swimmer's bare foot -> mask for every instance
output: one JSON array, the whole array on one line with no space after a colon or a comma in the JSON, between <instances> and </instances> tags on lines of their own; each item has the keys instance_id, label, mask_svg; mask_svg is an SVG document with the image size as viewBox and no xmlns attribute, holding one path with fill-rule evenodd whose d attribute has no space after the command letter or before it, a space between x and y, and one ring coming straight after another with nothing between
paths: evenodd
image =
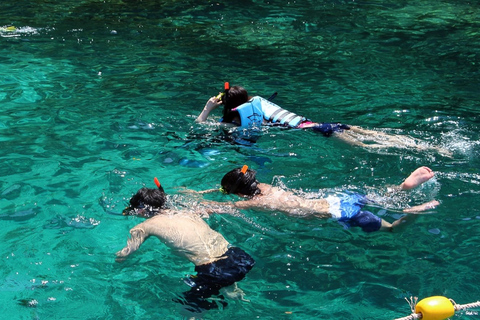
<instances>
[{"instance_id":1,"label":"swimmer's bare foot","mask_svg":"<svg viewBox=\"0 0 480 320\"><path fill-rule=\"evenodd\" d=\"M414 206L410 208L404 209L403 212L408 213L415 213L425 211L427 210L436 208L440 203L438 201L434 200L433 200L426 203L416 206Z\"/></svg>"},{"instance_id":2,"label":"swimmer's bare foot","mask_svg":"<svg viewBox=\"0 0 480 320\"><path fill-rule=\"evenodd\" d=\"M434 172L429 168L424 166L418 168L413 172L410 175L400 186L401 191L402 190L408 190L412 189L429 180L434 177Z\"/></svg>"}]
</instances>

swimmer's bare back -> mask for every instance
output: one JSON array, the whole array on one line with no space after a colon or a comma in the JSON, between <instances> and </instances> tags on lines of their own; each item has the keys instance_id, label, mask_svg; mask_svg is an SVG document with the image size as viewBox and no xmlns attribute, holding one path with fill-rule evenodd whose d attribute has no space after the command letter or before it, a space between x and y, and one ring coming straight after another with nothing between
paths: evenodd
<instances>
[{"instance_id":1,"label":"swimmer's bare back","mask_svg":"<svg viewBox=\"0 0 480 320\"><path fill-rule=\"evenodd\" d=\"M210 228L208 224L197 215L170 210L166 210L161 214L153 217L141 223L130 230L131 238L127 240L127 245L117 253L117 261L121 261L138 249L143 242L151 235L155 236L174 251L176 254L184 257L196 265L201 265L215 261L227 251L229 244L223 236L219 233Z\"/></svg>"},{"instance_id":2,"label":"swimmer's bare back","mask_svg":"<svg viewBox=\"0 0 480 320\"><path fill-rule=\"evenodd\" d=\"M322 218L326 218L331 216L328 210L328 202L324 199L306 199L296 195L292 192L267 184L259 183L258 186L262 192L250 199L236 202L234 207L241 209L257 209L267 211L280 211L290 215L306 217L309 216L316 216Z\"/></svg>"}]
</instances>

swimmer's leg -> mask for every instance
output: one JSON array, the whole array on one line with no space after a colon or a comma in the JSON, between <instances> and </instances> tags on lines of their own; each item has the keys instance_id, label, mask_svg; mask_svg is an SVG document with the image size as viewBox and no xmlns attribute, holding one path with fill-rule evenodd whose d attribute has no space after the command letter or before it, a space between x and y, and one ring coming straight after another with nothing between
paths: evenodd
<instances>
[{"instance_id":1,"label":"swimmer's leg","mask_svg":"<svg viewBox=\"0 0 480 320\"><path fill-rule=\"evenodd\" d=\"M392 223L390 223L382 219L380 230L383 231L388 231L392 232L395 231L399 231L409 225L414 221L414 213L418 213L427 210L436 208L440 203L436 199L423 204L402 210L406 213L413 213L405 215Z\"/></svg>"},{"instance_id":2,"label":"swimmer's leg","mask_svg":"<svg viewBox=\"0 0 480 320\"><path fill-rule=\"evenodd\" d=\"M410 174L410 176L405 179L399 186L400 190L408 190L412 189L429 180L434 177L434 171L429 168L424 166L418 168Z\"/></svg>"},{"instance_id":3,"label":"swimmer's leg","mask_svg":"<svg viewBox=\"0 0 480 320\"><path fill-rule=\"evenodd\" d=\"M413 222L415 216L408 214L391 223L382 219L382 224L380 228L381 231L399 231L399 229L402 229ZM409 208L403 210L403 212L408 213L417 213L431 209L435 208L441 203L436 200L432 200L423 204Z\"/></svg>"},{"instance_id":4,"label":"swimmer's leg","mask_svg":"<svg viewBox=\"0 0 480 320\"><path fill-rule=\"evenodd\" d=\"M440 203L436 200L433 200L426 203L408 208L404 209L403 212L408 213L419 213L428 210L436 208Z\"/></svg>"},{"instance_id":5,"label":"swimmer's leg","mask_svg":"<svg viewBox=\"0 0 480 320\"><path fill-rule=\"evenodd\" d=\"M368 136L385 135L386 135L385 133L377 131L366 129L362 128L358 126L350 126L350 130L357 133Z\"/></svg>"},{"instance_id":6,"label":"swimmer's leg","mask_svg":"<svg viewBox=\"0 0 480 320\"><path fill-rule=\"evenodd\" d=\"M404 148L408 147L413 148L417 148L419 145L419 140L403 135L393 135L385 133L381 131L370 130L366 129L356 126L351 126L349 132L357 135L366 140L374 142L370 144L366 144L367 147L374 148L380 148L397 147Z\"/></svg>"},{"instance_id":7,"label":"swimmer's leg","mask_svg":"<svg viewBox=\"0 0 480 320\"><path fill-rule=\"evenodd\" d=\"M191 290L183 293L181 298L176 298L172 300L183 305L184 305L187 310L191 312L200 313L207 310L217 309L221 306L226 307L228 303L224 299L223 295L219 295L220 286L207 286L203 286L190 288Z\"/></svg>"},{"instance_id":8,"label":"swimmer's leg","mask_svg":"<svg viewBox=\"0 0 480 320\"><path fill-rule=\"evenodd\" d=\"M335 132L334 135L335 137L348 143L352 145L364 148L370 149L394 147L402 146L405 142L405 139L400 139L397 137L392 136L379 131L368 130L355 126L350 126L350 130L345 130L341 132ZM368 143L362 142L364 141L368 141Z\"/></svg>"},{"instance_id":9,"label":"swimmer's leg","mask_svg":"<svg viewBox=\"0 0 480 320\"><path fill-rule=\"evenodd\" d=\"M406 215L391 223L388 222L382 219L382 224L379 230L382 231L397 232L402 230L407 226L413 223L414 217L413 215Z\"/></svg>"},{"instance_id":10,"label":"swimmer's leg","mask_svg":"<svg viewBox=\"0 0 480 320\"><path fill-rule=\"evenodd\" d=\"M351 145L364 148L379 148L384 147L383 145L375 143L369 144L364 143L360 140L363 140L362 137L358 137L358 134L354 132L350 132L350 130L347 131L339 132L334 133L334 137L343 141Z\"/></svg>"},{"instance_id":11,"label":"swimmer's leg","mask_svg":"<svg viewBox=\"0 0 480 320\"><path fill-rule=\"evenodd\" d=\"M228 297L229 299L245 301L245 302L249 302L251 301L245 298L246 295L244 291L238 287L237 283L236 282L231 286L230 286L222 288L221 293Z\"/></svg>"},{"instance_id":12,"label":"swimmer's leg","mask_svg":"<svg viewBox=\"0 0 480 320\"><path fill-rule=\"evenodd\" d=\"M351 144L368 148L384 148L388 147L405 148L410 148L420 150L433 150L444 156L452 157L452 152L444 148L436 146L429 146L422 142L422 140L404 135L391 135L383 132L366 129L356 126L350 126L350 130L343 132L345 134L341 137L342 133L338 134L339 137L347 142L355 140L357 141ZM360 136L366 140L370 139L374 142L370 144L366 144L358 140L359 138L352 137L352 134ZM349 133L350 137L346 138Z\"/></svg>"}]
</instances>

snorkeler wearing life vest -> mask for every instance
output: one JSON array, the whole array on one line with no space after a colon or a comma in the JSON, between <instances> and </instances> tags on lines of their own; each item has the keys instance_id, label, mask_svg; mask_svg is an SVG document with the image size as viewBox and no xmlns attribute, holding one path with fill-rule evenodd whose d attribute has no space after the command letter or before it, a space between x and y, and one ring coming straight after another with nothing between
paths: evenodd
<instances>
[{"instance_id":1,"label":"snorkeler wearing life vest","mask_svg":"<svg viewBox=\"0 0 480 320\"><path fill-rule=\"evenodd\" d=\"M217 303L205 300L213 295L218 295L221 288L230 286L243 279L255 264L254 259L240 248L232 246L221 234L215 231L196 213L183 209L169 209L166 204L167 197L162 187L156 178L157 189L147 188L142 188L131 198L129 206L123 211L123 215L137 215L148 219L129 230L131 237L124 248L116 253L116 261L120 262L137 250L148 237L155 236L179 255L187 259L195 265L196 275L184 280L192 289L183 294L183 299L175 300L185 305L192 311L199 311L218 307ZM219 301L225 306L225 301Z\"/></svg>"},{"instance_id":2,"label":"snorkeler wearing life vest","mask_svg":"<svg viewBox=\"0 0 480 320\"><path fill-rule=\"evenodd\" d=\"M322 134L327 137L334 136L353 145L369 148L408 148L424 150L434 150L444 155L451 156L451 152L442 148L427 145L419 139L401 135L390 135L379 131L369 130L356 126L333 122L334 123L322 123L314 122L304 117L284 109L270 101L259 96L250 97L245 89L240 86L231 86L226 81L224 91L208 100L204 108L200 114L196 119L197 123L205 122L212 111L223 104L223 118L220 120L221 124L228 126L235 126L246 129L259 128L262 126L278 126L297 129L311 129Z\"/></svg>"},{"instance_id":3,"label":"snorkeler wearing life vest","mask_svg":"<svg viewBox=\"0 0 480 320\"><path fill-rule=\"evenodd\" d=\"M227 194L236 194L245 200L224 203L208 202L215 206L222 205L240 209L254 209L263 211L280 212L290 215L305 218L311 217L324 218L334 218L348 227L359 226L364 232L383 231L391 231L404 222L407 216L390 223L370 212L363 209L366 205L374 203L367 196L356 193L348 192L336 193L320 199L304 198L292 192L267 184L258 182L256 178L256 172L243 165L243 168L237 168L225 174L221 181L221 192ZM406 180L395 188L401 191L411 190L434 177L434 172L426 167L421 167L414 170ZM432 201L402 210L406 213L417 213L434 208L440 204L437 200ZM214 192L218 190L212 189L199 192L204 193Z\"/></svg>"},{"instance_id":4,"label":"snorkeler wearing life vest","mask_svg":"<svg viewBox=\"0 0 480 320\"><path fill-rule=\"evenodd\" d=\"M334 132L341 132L344 130L350 130L349 126L338 123L315 123L303 117L284 109L272 102L259 96L249 97L247 92L243 87L237 86L229 87L228 81L225 85L225 91L217 96L209 100L214 103L207 103L201 115L197 118L197 122L201 122L205 121L211 111L221 104L224 104L222 123L227 123L244 128L259 128L264 125L275 126L304 129L302 128L311 128L316 131L320 132L326 136L330 136Z\"/></svg>"}]
</instances>

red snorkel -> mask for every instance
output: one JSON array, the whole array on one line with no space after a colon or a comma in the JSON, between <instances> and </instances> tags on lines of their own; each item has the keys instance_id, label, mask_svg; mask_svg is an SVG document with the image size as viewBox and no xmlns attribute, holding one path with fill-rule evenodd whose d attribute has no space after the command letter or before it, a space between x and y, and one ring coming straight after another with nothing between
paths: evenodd
<instances>
[{"instance_id":1,"label":"red snorkel","mask_svg":"<svg viewBox=\"0 0 480 320\"><path fill-rule=\"evenodd\" d=\"M229 89L230 89L229 82L225 82L224 85L224 92L221 92L215 97L219 100L223 100L223 97L227 94Z\"/></svg>"},{"instance_id":2,"label":"red snorkel","mask_svg":"<svg viewBox=\"0 0 480 320\"><path fill-rule=\"evenodd\" d=\"M160 182L159 181L155 176L154 178L154 182L159 189L163 189L161 186Z\"/></svg>"},{"instance_id":3,"label":"red snorkel","mask_svg":"<svg viewBox=\"0 0 480 320\"><path fill-rule=\"evenodd\" d=\"M225 82L224 85L224 91L222 95L222 102L225 104L228 97L228 92L230 88L229 82Z\"/></svg>"}]
</instances>

